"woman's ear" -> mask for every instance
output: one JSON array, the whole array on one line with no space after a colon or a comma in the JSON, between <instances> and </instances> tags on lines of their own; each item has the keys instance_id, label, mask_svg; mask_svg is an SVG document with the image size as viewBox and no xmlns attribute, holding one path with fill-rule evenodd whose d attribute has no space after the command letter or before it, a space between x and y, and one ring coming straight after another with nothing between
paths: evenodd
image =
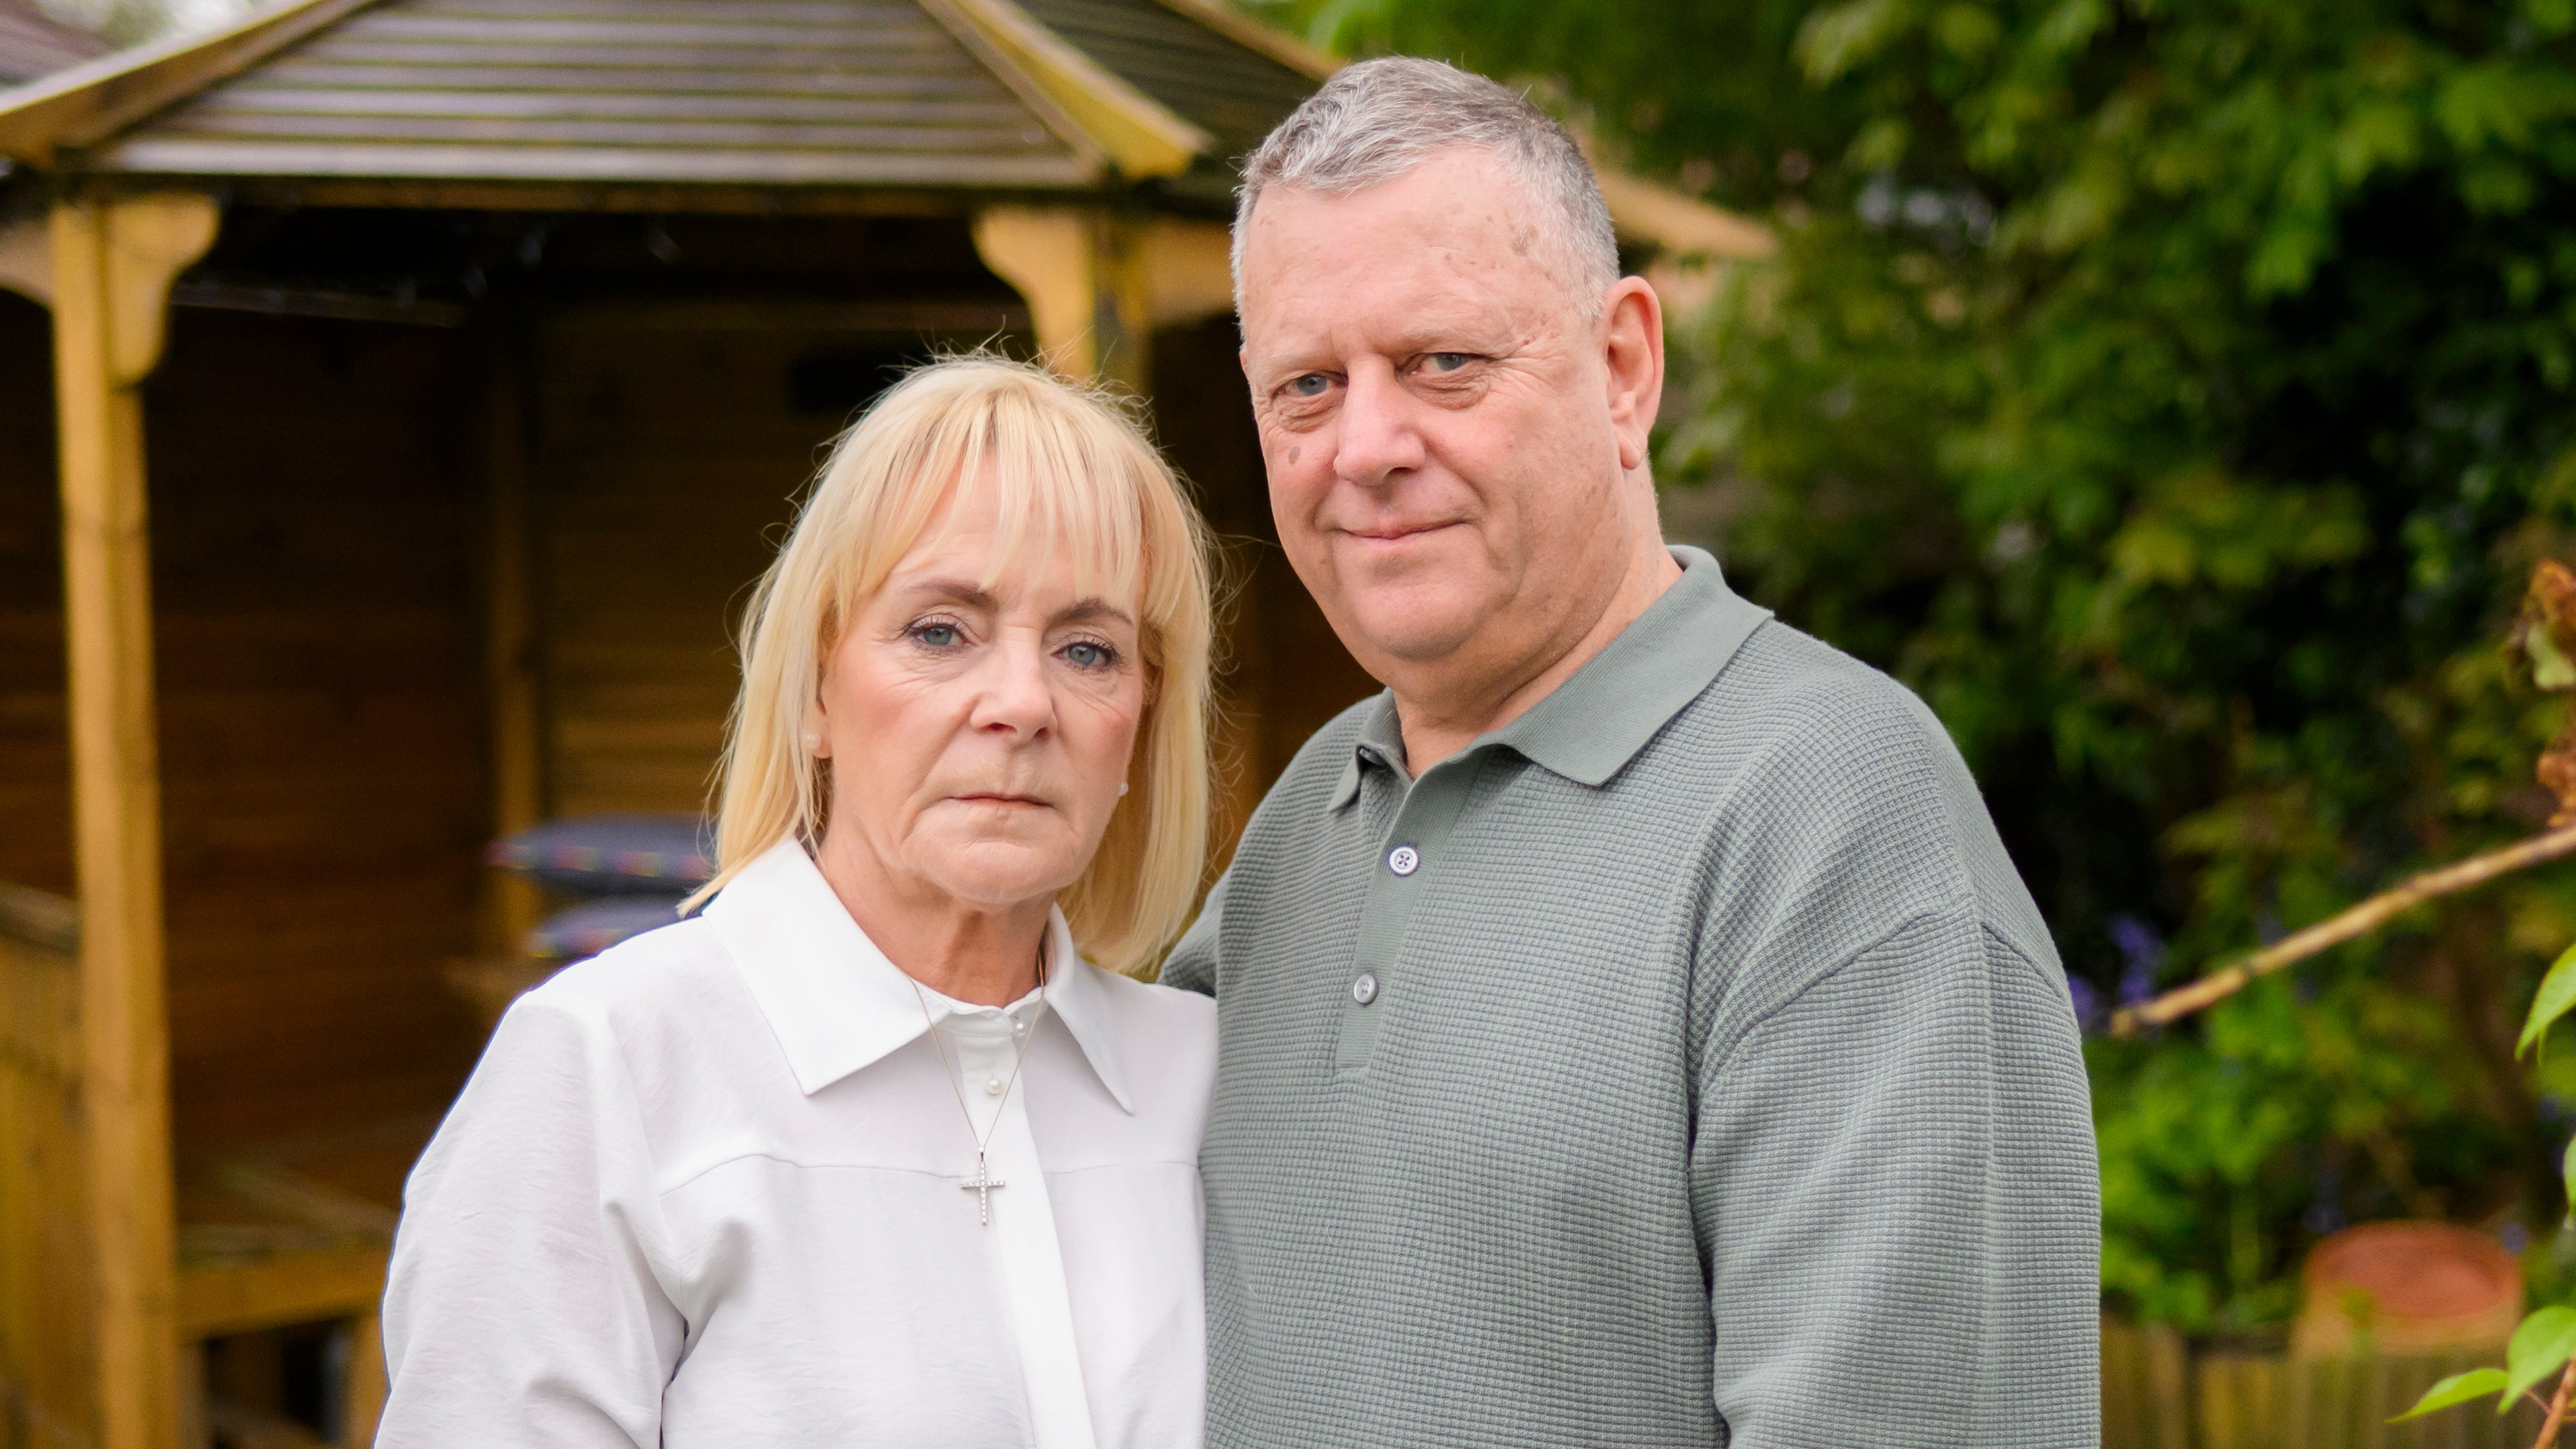
<instances>
[{"instance_id":1,"label":"woman's ear","mask_svg":"<svg viewBox=\"0 0 2576 1449\"><path fill-rule=\"evenodd\" d=\"M824 706L818 696L809 706L802 726L800 740L806 755L813 759L827 759L831 757L830 743Z\"/></svg>"}]
</instances>

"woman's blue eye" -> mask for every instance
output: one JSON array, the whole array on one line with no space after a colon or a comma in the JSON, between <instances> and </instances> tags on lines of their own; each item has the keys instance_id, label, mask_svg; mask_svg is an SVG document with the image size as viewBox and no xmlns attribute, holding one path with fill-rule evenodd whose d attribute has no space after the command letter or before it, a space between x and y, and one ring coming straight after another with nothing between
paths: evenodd
<instances>
[{"instance_id":1,"label":"woman's blue eye","mask_svg":"<svg viewBox=\"0 0 2576 1449\"><path fill-rule=\"evenodd\" d=\"M916 639L930 647L943 649L953 646L958 640L958 631L955 626L943 623L930 623L917 626L913 632Z\"/></svg>"},{"instance_id":2,"label":"woman's blue eye","mask_svg":"<svg viewBox=\"0 0 2576 1449\"><path fill-rule=\"evenodd\" d=\"M1117 657L1115 650L1104 644L1088 641L1079 641L1070 645L1063 651L1066 658L1078 667L1085 669L1105 668L1114 663Z\"/></svg>"},{"instance_id":3,"label":"woman's blue eye","mask_svg":"<svg viewBox=\"0 0 2576 1449\"><path fill-rule=\"evenodd\" d=\"M1310 373L1295 378L1288 385L1288 390L1298 397L1316 397L1321 395L1330 387L1330 380L1323 375Z\"/></svg>"}]
</instances>

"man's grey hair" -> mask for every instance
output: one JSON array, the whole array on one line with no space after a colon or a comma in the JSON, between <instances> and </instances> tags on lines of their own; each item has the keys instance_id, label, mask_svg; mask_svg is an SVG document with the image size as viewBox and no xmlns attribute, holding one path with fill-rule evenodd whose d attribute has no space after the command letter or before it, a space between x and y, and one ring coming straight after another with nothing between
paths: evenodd
<instances>
[{"instance_id":1,"label":"man's grey hair","mask_svg":"<svg viewBox=\"0 0 2576 1449\"><path fill-rule=\"evenodd\" d=\"M1354 64L1339 71L1264 139L1243 164L1232 243L1232 264L1239 313L1248 222L1263 191L1275 185L1341 196L1397 179L1444 151L1465 147L1484 151L1532 192L1543 240L1558 248L1585 313L1597 316L1603 295L1618 280L1619 266L1613 226L1594 173L1576 142L1558 123L1522 96L1491 80L1434 60L1392 56Z\"/></svg>"}]
</instances>

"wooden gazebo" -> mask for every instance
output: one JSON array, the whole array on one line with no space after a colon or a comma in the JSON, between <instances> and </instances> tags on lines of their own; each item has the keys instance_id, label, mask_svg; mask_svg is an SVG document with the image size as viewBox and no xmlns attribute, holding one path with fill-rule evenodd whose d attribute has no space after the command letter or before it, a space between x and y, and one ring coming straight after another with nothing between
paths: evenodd
<instances>
[{"instance_id":1,"label":"wooden gazebo","mask_svg":"<svg viewBox=\"0 0 2576 1449\"><path fill-rule=\"evenodd\" d=\"M536 902L480 864L488 839L560 813L698 810L732 688L726 624L826 442L898 363L934 347L995 342L1138 391L1240 564L1227 679L1230 824L1318 722L1367 688L1276 555L1234 349L1224 251L1229 168L1332 64L1201 0L292 0L221 33L97 60L0 95L0 591L0 1227L0 1445L165 1447L297 1432L364 1443L382 1387L372 1316L401 1175L478 1050L480 1025L444 979L452 963L517 939ZM1763 248L1757 228L1629 178L1605 176L1623 230L1642 250L1720 258ZM208 1345L319 1323L328 1375L304 1429L241 1420L284 1371Z\"/></svg>"}]
</instances>

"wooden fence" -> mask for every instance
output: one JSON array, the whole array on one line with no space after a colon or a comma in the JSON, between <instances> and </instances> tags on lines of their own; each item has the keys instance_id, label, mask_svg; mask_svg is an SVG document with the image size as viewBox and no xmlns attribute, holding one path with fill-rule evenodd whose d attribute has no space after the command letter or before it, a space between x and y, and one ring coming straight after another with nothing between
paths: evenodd
<instances>
[{"instance_id":1,"label":"wooden fence","mask_svg":"<svg viewBox=\"0 0 2576 1449\"><path fill-rule=\"evenodd\" d=\"M2102 1336L2104 1449L2529 1449L2539 1431L2543 1414L2526 1401L2501 1418L2488 1401L2402 1423L2389 1423L2438 1379L2460 1370L2501 1362L2500 1353L2296 1359L2283 1352L2194 1346L2170 1329L2104 1322ZM2576 1449L2576 1428L2560 1434L2559 1445Z\"/></svg>"}]
</instances>

